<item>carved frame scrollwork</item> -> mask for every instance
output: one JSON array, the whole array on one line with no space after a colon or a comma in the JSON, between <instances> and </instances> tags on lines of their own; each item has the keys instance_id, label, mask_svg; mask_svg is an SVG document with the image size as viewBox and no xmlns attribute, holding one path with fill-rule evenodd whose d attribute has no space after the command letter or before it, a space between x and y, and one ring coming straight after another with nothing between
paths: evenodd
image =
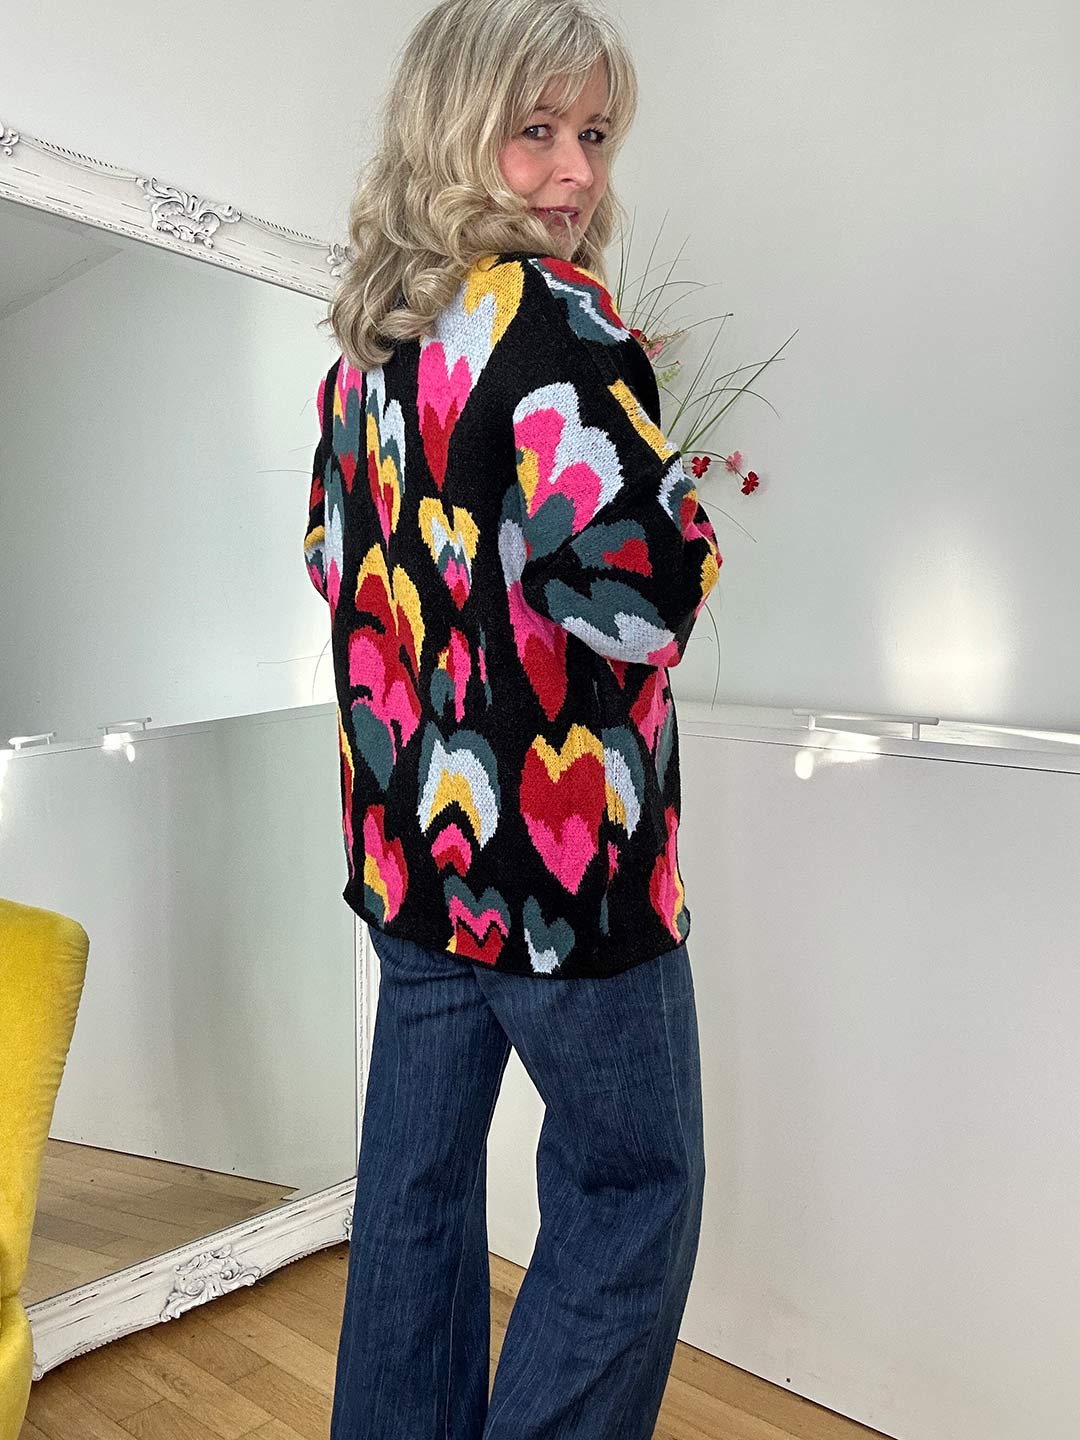
<instances>
[{"instance_id":1,"label":"carved frame scrollwork","mask_svg":"<svg viewBox=\"0 0 1080 1440\"><path fill-rule=\"evenodd\" d=\"M240 210L236 207L74 151L7 125L0 117L0 196L184 253L316 296L329 298L348 252L340 243L322 241Z\"/></svg>"}]
</instances>

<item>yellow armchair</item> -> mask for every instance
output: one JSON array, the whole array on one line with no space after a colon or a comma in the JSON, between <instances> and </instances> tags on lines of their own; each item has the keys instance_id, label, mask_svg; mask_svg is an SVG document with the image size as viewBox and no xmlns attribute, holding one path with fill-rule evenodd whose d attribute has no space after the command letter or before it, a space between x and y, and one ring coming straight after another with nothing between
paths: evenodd
<instances>
[{"instance_id":1,"label":"yellow armchair","mask_svg":"<svg viewBox=\"0 0 1080 1440\"><path fill-rule=\"evenodd\" d=\"M17 1440L27 1406L32 1374L32 1341L29 1320L18 1294L25 1278L36 1207L42 1159L82 993L90 940L81 924L60 914L0 898L0 1245L0 1440Z\"/></svg>"}]
</instances>

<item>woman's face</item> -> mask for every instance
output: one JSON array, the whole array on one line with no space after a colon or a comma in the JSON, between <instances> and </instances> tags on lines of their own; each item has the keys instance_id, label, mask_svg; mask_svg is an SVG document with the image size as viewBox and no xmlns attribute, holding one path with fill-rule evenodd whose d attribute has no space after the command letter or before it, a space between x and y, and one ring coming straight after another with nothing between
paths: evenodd
<instances>
[{"instance_id":1,"label":"woman's face","mask_svg":"<svg viewBox=\"0 0 1080 1440\"><path fill-rule=\"evenodd\" d=\"M577 246L607 185L607 159L603 148L609 120L601 113L607 96L606 70L600 63L594 69L571 111L559 117L542 107L550 97L542 94L539 107L528 116L525 126L505 143L499 155L500 170L509 188L528 201L530 208L544 219L553 238L553 252L568 259ZM559 207L572 208L573 214L552 213Z\"/></svg>"}]
</instances>

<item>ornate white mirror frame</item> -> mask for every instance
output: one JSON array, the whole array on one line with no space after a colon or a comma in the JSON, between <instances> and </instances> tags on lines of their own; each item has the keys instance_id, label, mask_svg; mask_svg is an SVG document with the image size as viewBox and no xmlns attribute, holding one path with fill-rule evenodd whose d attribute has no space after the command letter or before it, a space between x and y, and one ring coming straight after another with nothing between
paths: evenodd
<instances>
[{"instance_id":1,"label":"ornate white mirror frame","mask_svg":"<svg viewBox=\"0 0 1080 1440\"><path fill-rule=\"evenodd\" d=\"M328 244L198 195L63 148L0 123L0 197L146 242L320 298L328 298L347 251L340 245ZM350 1238L356 1174L343 1182L94 1281L27 1307L33 1334L35 1380L60 1363L132 1331L170 1319L267 1274L287 1263ZM377 964L365 926L357 916L353 926L356 1017L356 1146L358 1152L377 992Z\"/></svg>"}]
</instances>

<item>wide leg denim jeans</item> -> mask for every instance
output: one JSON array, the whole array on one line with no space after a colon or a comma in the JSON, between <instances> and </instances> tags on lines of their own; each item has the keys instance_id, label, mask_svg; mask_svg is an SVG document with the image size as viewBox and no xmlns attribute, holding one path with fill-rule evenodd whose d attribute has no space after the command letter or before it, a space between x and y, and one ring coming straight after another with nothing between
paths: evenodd
<instances>
[{"instance_id":1,"label":"wide leg denim jeans","mask_svg":"<svg viewBox=\"0 0 1080 1440\"><path fill-rule=\"evenodd\" d=\"M370 928L380 967L380 986L362 1131L344 1313L337 1363L331 1440L650 1440L660 1407L697 1254L704 1176L699 1040L692 977L686 944L611 977L564 979L503 974ZM532 1256L510 1316L489 1401L490 1327L486 1200L487 1135L511 1046L516 1050L546 1106L535 1161L541 1223ZM532 1159L523 1147L519 1160L523 1172Z\"/></svg>"}]
</instances>

